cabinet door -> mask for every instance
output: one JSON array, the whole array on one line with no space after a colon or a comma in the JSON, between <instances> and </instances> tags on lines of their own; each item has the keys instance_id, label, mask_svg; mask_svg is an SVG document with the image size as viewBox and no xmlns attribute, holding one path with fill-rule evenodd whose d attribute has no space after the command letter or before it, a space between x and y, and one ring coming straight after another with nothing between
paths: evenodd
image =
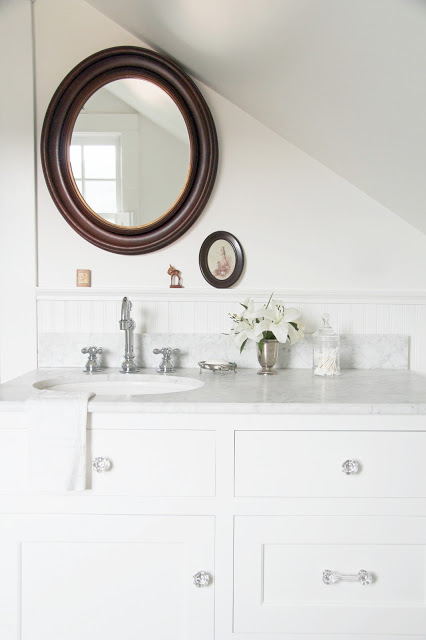
<instances>
[{"instance_id":1,"label":"cabinet door","mask_svg":"<svg viewBox=\"0 0 426 640\"><path fill-rule=\"evenodd\" d=\"M213 640L213 609L214 601L212 584L200 589L193 585L193 575L201 570L213 574L214 521L213 517L129 516L2 516L0 522L0 639L5 640L90 640L97 637L106 640L133 640L137 638L153 640L194 640L202 635L208 640Z\"/></svg>"},{"instance_id":2,"label":"cabinet door","mask_svg":"<svg viewBox=\"0 0 426 640\"><path fill-rule=\"evenodd\" d=\"M349 634L369 634L390 637L394 634L407 639L411 636L426 637L426 610L425 595L426 573L426 518L420 517L258 517L242 516L236 518L235 544L234 631L238 633L287 634L325 634L325 638L339 633L339 638L356 637ZM324 570L356 577L360 569L372 573L372 583L364 584L356 579L352 581L340 580L330 584L323 581Z\"/></svg>"}]
</instances>

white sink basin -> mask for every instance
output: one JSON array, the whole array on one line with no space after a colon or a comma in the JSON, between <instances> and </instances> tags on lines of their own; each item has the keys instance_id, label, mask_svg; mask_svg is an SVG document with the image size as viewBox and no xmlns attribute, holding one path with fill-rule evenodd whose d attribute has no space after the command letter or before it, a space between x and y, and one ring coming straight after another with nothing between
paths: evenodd
<instances>
[{"instance_id":1,"label":"white sink basin","mask_svg":"<svg viewBox=\"0 0 426 640\"><path fill-rule=\"evenodd\" d=\"M203 382L192 378L143 374L99 374L69 378L63 377L44 380L34 383L34 388L54 391L91 392L99 396L136 396L148 394L163 394L180 392L192 390L203 386Z\"/></svg>"}]
</instances>

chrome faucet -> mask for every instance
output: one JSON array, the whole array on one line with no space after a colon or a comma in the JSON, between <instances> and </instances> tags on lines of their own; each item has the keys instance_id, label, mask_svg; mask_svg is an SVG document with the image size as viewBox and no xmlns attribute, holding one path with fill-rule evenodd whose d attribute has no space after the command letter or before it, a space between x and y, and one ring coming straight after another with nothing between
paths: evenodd
<instances>
[{"instance_id":1,"label":"chrome faucet","mask_svg":"<svg viewBox=\"0 0 426 640\"><path fill-rule=\"evenodd\" d=\"M134 373L139 371L139 370L135 362L135 357L133 343L133 333L136 325L134 321L130 316L130 312L132 308L132 302L126 297L124 297L122 303L120 325L120 329L125 331L125 350L123 362L121 366L121 373Z\"/></svg>"}]
</instances>

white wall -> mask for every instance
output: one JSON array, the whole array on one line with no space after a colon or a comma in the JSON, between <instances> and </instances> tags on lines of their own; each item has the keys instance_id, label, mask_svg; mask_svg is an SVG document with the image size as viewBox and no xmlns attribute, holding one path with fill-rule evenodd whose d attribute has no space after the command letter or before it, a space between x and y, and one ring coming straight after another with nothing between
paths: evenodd
<instances>
[{"instance_id":1,"label":"white wall","mask_svg":"<svg viewBox=\"0 0 426 640\"><path fill-rule=\"evenodd\" d=\"M220 147L220 161L216 188L201 218L180 241L154 254L128 257L106 253L81 240L64 221L50 200L38 162L38 247L40 325L43 332L86 331L88 326L109 331L115 326L117 301L124 292L139 297L143 304L138 312L148 331L188 331L188 318L192 318L194 329L206 331L222 329L227 310L237 299L253 291L258 298L271 289L287 291L287 299L301 305L312 326L324 308L337 312L340 329L346 332L378 333L399 332L413 336L412 352L414 368L426 370L426 344L423 336L426 319L426 238L396 216L206 87L201 87L216 120ZM35 221L31 27L31 4L29 0L3 0L0 10L1 83L8 88L1 101L2 116L0 274L0 369L3 381L36 366L35 327ZM42 122L50 97L65 74L86 56L104 47L126 44L143 44L80 0L37 0L35 5L36 33L37 122L37 155ZM246 250L247 268L235 291L217 292L206 284L198 269L198 249L208 233L222 228L236 234ZM80 292L81 300L76 307L67 301L66 288L74 289L76 267L92 268L94 289ZM182 299L172 298L166 271L170 262L183 271L185 287ZM202 314L194 306L206 296ZM97 295L100 301L99 310L94 301Z\"/></svg>"},{"instance_id":2,"label":"white wall","mask_svg":"<svg viewBox=\"0 0 426 640\"><path fill-rule=\"evenodd\" d=\"M33 74L31 3L27 0L3 0L0 4L0 84L2 88L0 104L1 145L0 158L0 381L4 382L35 367L37 362L36 341L36 308L35 295L36 273L34 150Z\"/></svg>"},{"instance_id":3,"label":"white wall","mask_svg":"<svg viewBox=\"0 0 426 640\"><path fill-rule=\"evenodd\" d=\"M236 288L279 289L426 289L426 237L385 208L265 127L211 90L201 87L215 118L219 138L220 160L217 182L212 196L199 221L176 243L154 254L129 257L107 253L83 241L66 223L53 205L41 175L38 182L39 204L39 285L43 287L74 287L76 268L92 268L93 286L168 286L167 268L170 262L183 272L185 286L207 288L198 268L198 253L201 243L209 233L221 229L234 233L243 245L247 260L245 273ZM80 60L99 49L117 45L142 43L81 0L38 0L35 6L37 82L38 134L49 101L60 80Z\"/></svg>"}]
</instances>

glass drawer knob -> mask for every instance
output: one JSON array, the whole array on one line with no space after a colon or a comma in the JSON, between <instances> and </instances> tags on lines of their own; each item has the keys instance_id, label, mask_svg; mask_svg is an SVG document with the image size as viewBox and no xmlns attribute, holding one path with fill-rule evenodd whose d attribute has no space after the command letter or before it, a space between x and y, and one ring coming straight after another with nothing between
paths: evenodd
<instances>
[{"instance_id":1,"label":"glass drawer knob","mask_svg":"<svg viewBox=\"0 0 426 640\"><path fill-rule=\"evenodd\" d=\"M193 584L197 587L205 587L209 585L211 580L211 577L209 573L202 571L198 571L193 577Z\"/></svg>"},{"instance_id":2,"label":"glass drawer knob","mask_svg":"<svg viewBox=\"0 0 426 640\"><path fill-rule=\"evenodd\" d=\"M373 574L361 568L356 574L343 574L335 571L327 570L323 570L322 580L324 584L328 585L335 584L339 582L357 582L362 585L365 586L372 584L374 580Z\"/></svg>"},{"instance_id":3,"label":"glass drawer knob","mask_svg":"<svg viewBox=\"0 0 426 640\"><path fill-rule=\"evenodd\" d=\"M107 458L101 457L97 457L93 459L92 465L94 469L97 473L101 473L106 472L110 469L112 465L111 461Z\"/></svg>"},{"instance_id":4,"label":"glass drawer knob","mask_svg":"<svg viewBox=\"0 0 426 640\"><path fill-rule=\"evenodd\" d=\"M342 470L346 475L350 475L359 473L360 469L360 465L358 461L349 459L342 464Z\"/></svg>"}]
</instances>

